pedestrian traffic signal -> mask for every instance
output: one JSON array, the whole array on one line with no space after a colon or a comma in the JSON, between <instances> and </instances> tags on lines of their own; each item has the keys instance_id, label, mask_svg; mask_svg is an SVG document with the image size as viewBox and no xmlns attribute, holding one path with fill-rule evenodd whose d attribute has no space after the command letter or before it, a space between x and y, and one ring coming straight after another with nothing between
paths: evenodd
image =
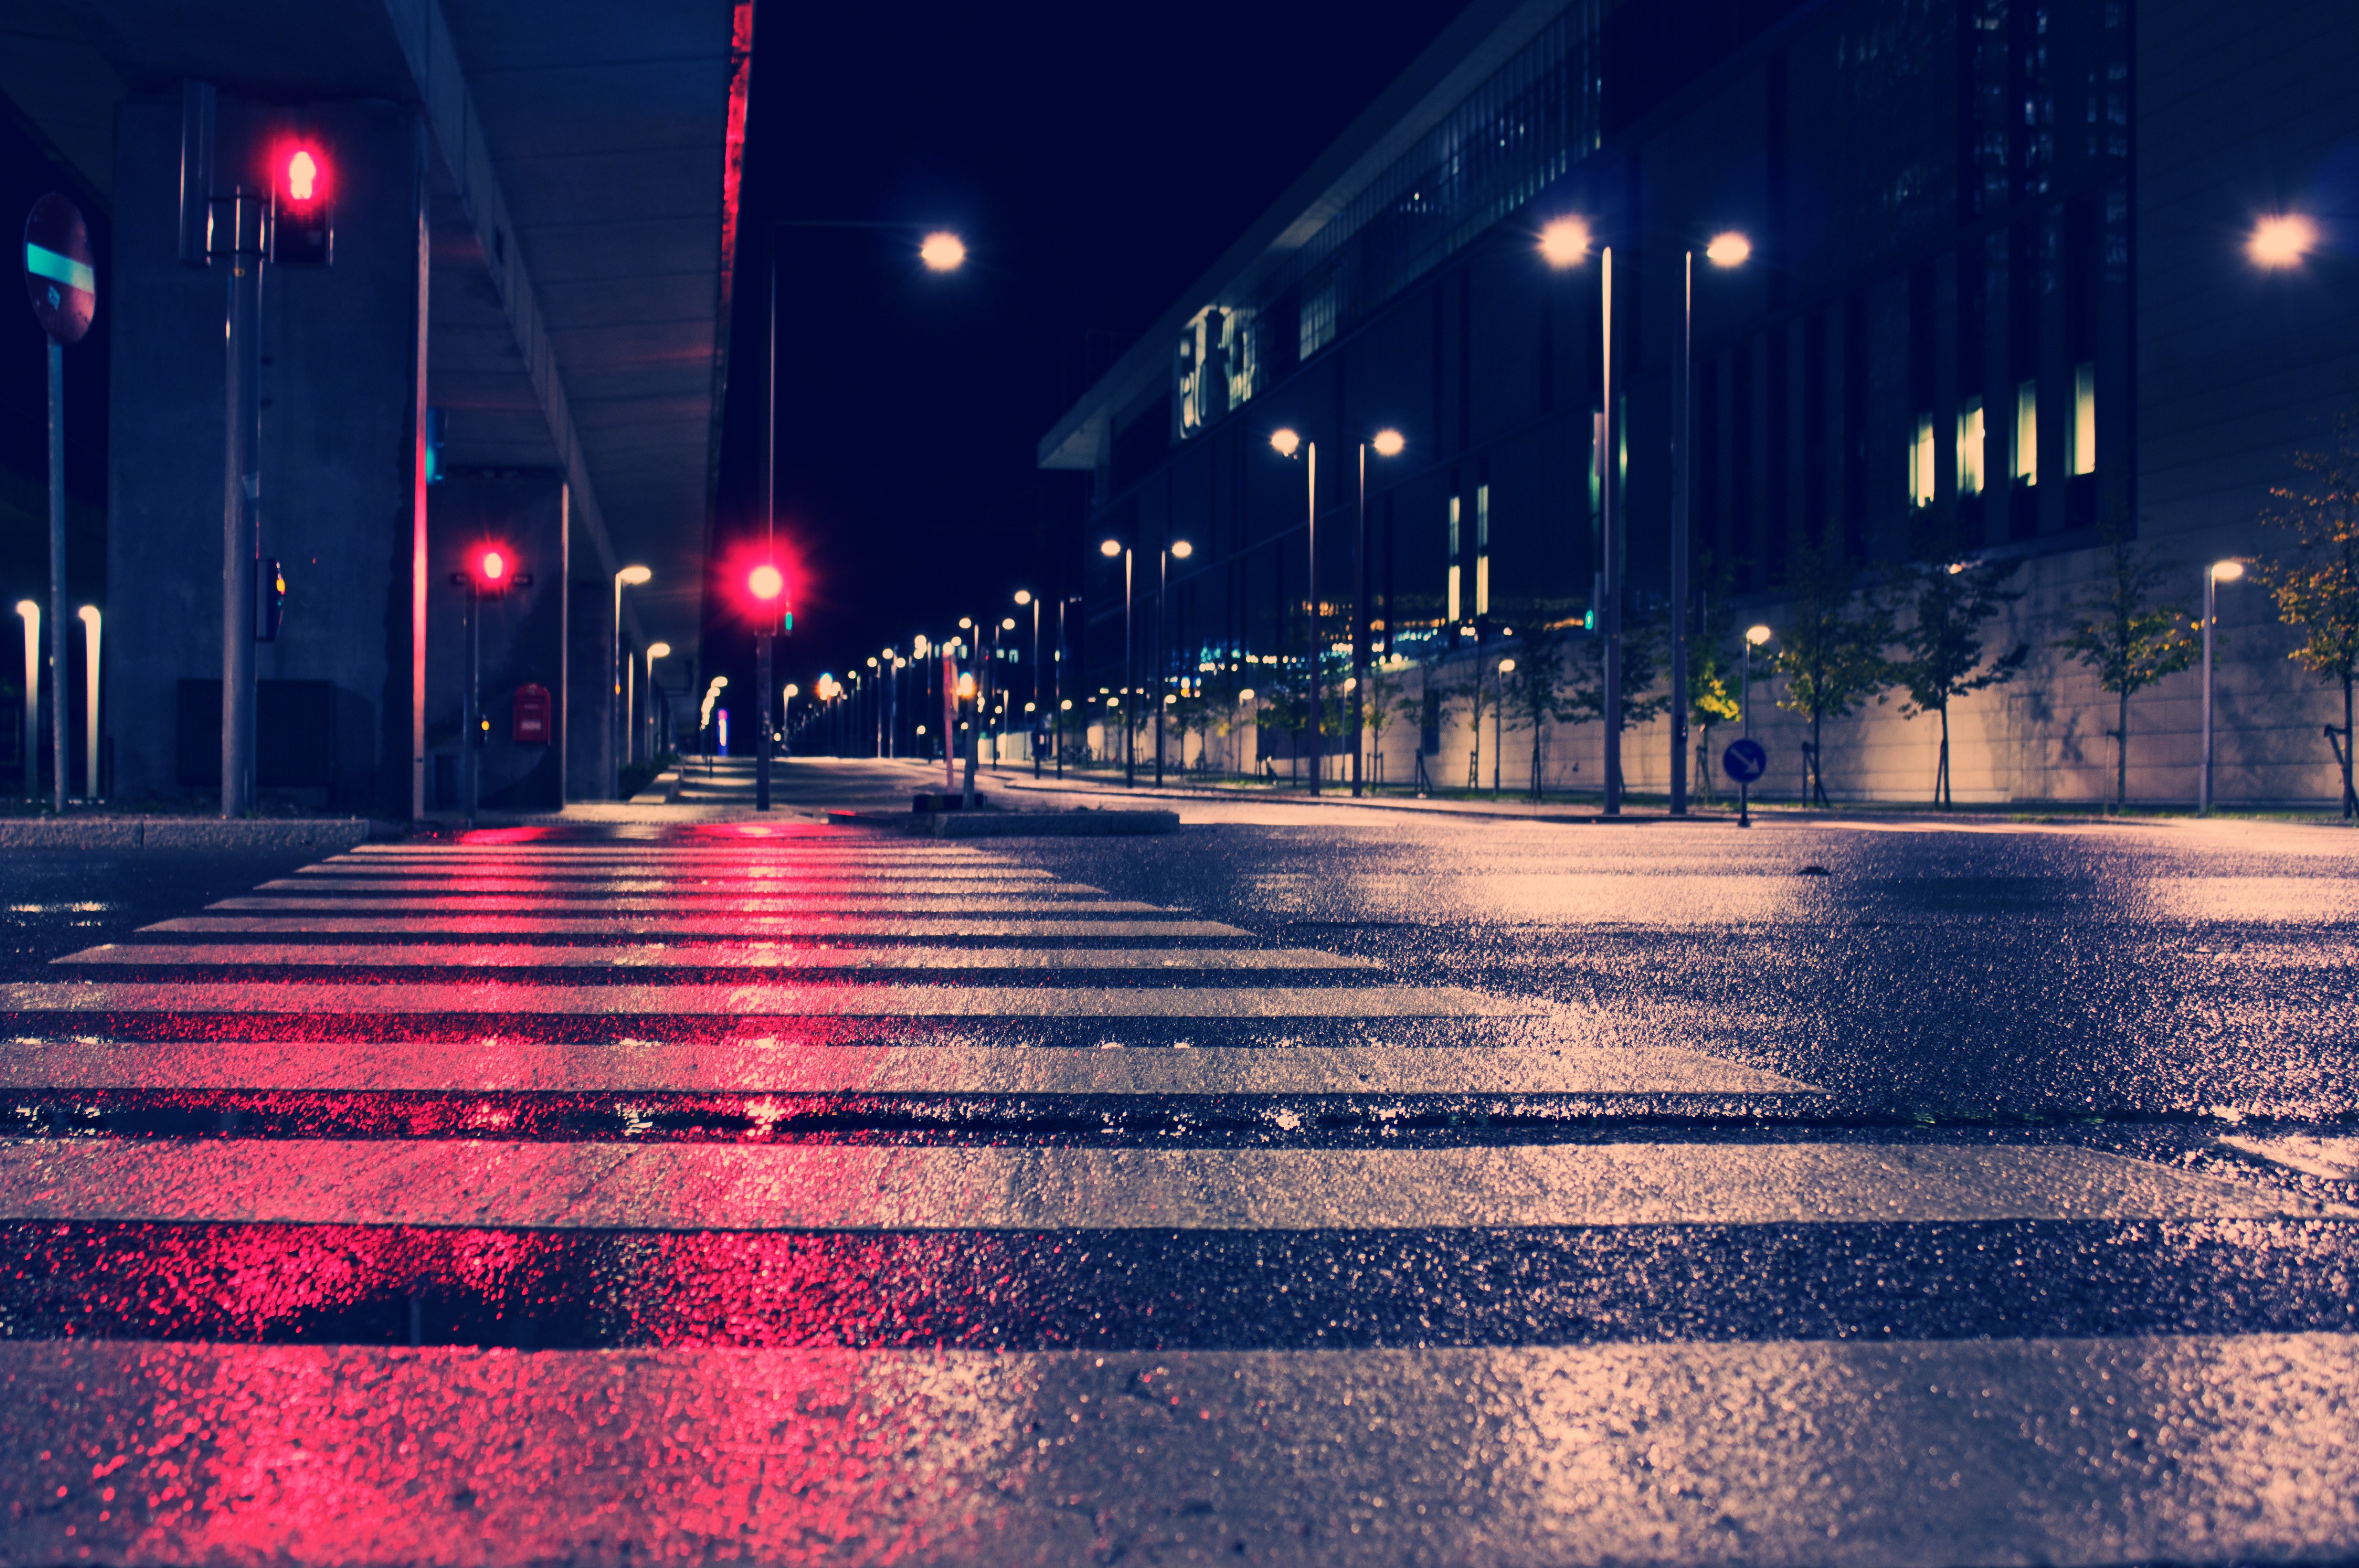
<instances>
[{"instance_id":1,"label":"pedestrian traffic signal","mask_svg":"<svg viewBox=\"0 0 2359 1568\"><path fill-rule=\"evenodd\" d=\"M516 557L503 546L484 545L476 547L468 558L465 570L451 573L450 580L455 586L471 588L478 599L499 598L511 587L529 587L532 580L530 574L518 570Z\"/></svg>"},{"instance_id":2,"label":"pedestrian traffic signal","mask_svg":"<svg viewBox=\"0 0 2359 1568\"><path fill-rule=\"evenodd\" d=\"M273 208L269 259L277 265L324 266L332 263L332 208L328 199L330 170L323 152L313 144L298 142L281 150L273 188Z\"/></svg>"},{"instance_id":3,"label":"pedestrian traffic signal","mask_svg":"<svg viewBox=\"0 0 2359 1568\"><path fill-rule=\"evenodd\" d=\"M792 615L787 602L785 576L775 564L765 561L756 565L748 571L745 580L746 590L758 629L766 632L774 628L783 632L792 632Z\"/></svg>"}]
</instances>

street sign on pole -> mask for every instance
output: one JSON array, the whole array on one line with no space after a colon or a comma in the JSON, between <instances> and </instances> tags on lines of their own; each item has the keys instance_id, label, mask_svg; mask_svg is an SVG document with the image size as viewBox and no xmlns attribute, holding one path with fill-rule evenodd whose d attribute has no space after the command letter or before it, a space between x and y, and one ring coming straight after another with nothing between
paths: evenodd
<instances>
[{"instance_id":1,"label":"street sign on pole","mask_svg":"<svg viewBox=\"0 0 2359 1568\"><path fill-rule=\"evenodd\" d=\"M1746 736L1732 743L1723 752L1723 766L1727 774L1740 788L1740 827L1749 827L1749 785L1765 774L1767 760L1766 751L1759 742Z\"/></svg>"},{"instance_id":2,"label":"street sign on pole","mask_svg":"<svg viewBox=\"0 0 2359 1568\"><path fill-rule=\"evenodd\" d=\"M97 304L94 263L82 214L67 197L51 192L35 202L25 229L25 268L28 297L47 338L50 589L49 609L53 725L53 809L62 814L69 791L68 703L64 699L69 664L64 549L65 484L63 420L62 346L79 342L92 325ZM96 795L95 779L88 782L88 794Z\"/></svg>"}]
</instances>

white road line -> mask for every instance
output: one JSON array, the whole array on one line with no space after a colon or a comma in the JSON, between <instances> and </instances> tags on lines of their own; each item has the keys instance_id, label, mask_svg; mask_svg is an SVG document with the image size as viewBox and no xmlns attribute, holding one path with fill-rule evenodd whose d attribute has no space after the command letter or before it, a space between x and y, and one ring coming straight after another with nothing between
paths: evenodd
<instances>
[{"instance_id":1,"label":"white road line","mask_svg":"<svg viewBox=\"0 0 2359 1568\"><path fill-rule=\"evenodd\" d=\"M461 982L227 983L42 982L0 987L0 1011L78 1013L108 1012L278 1013L367 1016L418 1012L473 1014L853 1017L1283 1019L1519 1016L1541 1010L1450 987L1036 988L1032 987L900 986L851 981L560 986L511 982L487 977Z\"/></svg>"},{"instance_id":2,"label":"white road line","mask_svg":"<svg viewBox=\"0 0 2359 1568\"><path fill-rule=\"evenodd\" d=\"M718 911L773 914L1158 914L1161 905L1085 895L1016 898L983 895L850 894L833 892L799 897L674 895L667 897L584 895L570 899L547 895L483 894L383 898L358 896L326 898L251 895L223 899L206 907L217 911L354 913L414 912L456 915L481 912L537 913L556 915L596 911L620 913Z\"/></svg>"},{"instance_id":3,"label":"white road line","mask_svg":"<svg viewBox=\"0 0 2359 1568\"><path fill-rule=\"evenodd\" d=\"M1955 1563L2276 1561L2359 1551L2358 1337L2329 1334L1874 1343L1780 1341L1518 1348L1184 1352L784 1349L490 1350L62 1341L0 1342L0 1429L40 1435L0 1489L19 1559L62 1563L112 1534L86 1454L118 1454L121 1495L194 1499L160 1528L175 1559L301 1561L320 1550L319 1510L280 1504L286 1471L333 1477L336 1529L383 1562L553 1561L579 1552L583 1519L613 1559L806 1561L830 1543L920 1543L928 1562L1075 1562L1111 1541L1130 1560L1361 1564L1742 1562L1769 1568L1948 1568Z\"/></svg>"},{"instance_id":4,"label":"white road line","mask_svg":"<svg viewBox=\"0 0 2359 1568\"><path fill-rule=\"evenodd\" d=\"M743 881L746 882L867 880L888 881L918 880L963 884L977 881L1050 881L1061 880L1047 871L1017 867L899 865L870 867L811 866L677 866L652 860L642 866L620 867L550 866L520 867L418 866L357 866L327 862L299 868L293 880L302 881L364 877L371 885L418 883L437 887L448 881L494 876L525 876L548 881L603 881L623 877Z\"/></svg>"},{"instance_id":5,"label":"white road line","mask_svg":"<svg viewBox=\"0 0 2359 1568\"><path fill-rule=\"evenodd\" d=\"M2359 1213L2097 1152L2053 1146L1661 1143L1380 1150L1207 1150L648 1143L232 1140L184 1142L71 1140L0 1145L0 1219L647 1229L1279 1230L2256 1218Z\"/></svg>"},{"instance_id":6,"label":"white road line","mask_svg":"<svg viewBox=\"0 0 2359 1568\"><path fill-rule=\"evenodd\" d=\"M1374 961L1306 949L1209 948L1127 949L907 946L822 946L776 943L647 944L626 946L548 945L106 944L59 958L54 963L172 966L368 967L666 968L690 968L777 969L1049 969L1245 970L1373 969Z\"/></svg>"},{"instance_id":7,"label":"white road line","mask_svg":"<svg viewBox=\"0 0 2359 1568\"><path fill-rule=\"evenodd\" d=\"M792 915L678 915L545 917L510 914L446 914L441 917L296 915L192 915L166 920L140 928L145 932L195 934L484 935L733 936L788 937L833 935L906 938L943 937L1156 938L1243 937L1250 933L1224 924L1192 920L988 919L957 915L915 918L869 914L835 915L799 914Z\"/></svg>"},{"instance_id":8,"label":"white road line","mask_svg":"<svg viewBox=\"0 0 2359 1568\"><path fill-rule=\"evenodd\" d=\"M153 1043L71 1040L0 1044L0 1087L269 1091L1175 1096L1788 1094L1810 1091L1813 1086L1699 1054L1669 1048L1641 1053L1569 1048L1246 1047L1124 1049L823 1045L739 1039L712 1044L626 1041L604 1045L567 1043L328 1042L243 1039Z\"/></svg>"}]
</instances>

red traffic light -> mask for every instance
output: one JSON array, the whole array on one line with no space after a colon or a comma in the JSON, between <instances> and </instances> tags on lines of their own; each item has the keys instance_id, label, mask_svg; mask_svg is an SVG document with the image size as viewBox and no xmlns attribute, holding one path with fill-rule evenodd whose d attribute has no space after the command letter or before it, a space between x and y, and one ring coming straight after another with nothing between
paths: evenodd
<instances>
[{"instance_id":1,"label":"red traffic light","mask_svg":"<svg viewBox=\"0 0 2359 1568\"><path fill-rule=\"evenodd\" d=\"M747 590L758 603L767 606L780 600L784 593L785 584L783 576L776 566L764 562L756 566L749 572L746 581Z\"/></svg>"},{"instance_id":2,"label":"red traffic light","mask_svg":"<svg viewBox=\"0 0 2359 1568\"><path fill-rule=\"evenodd\" d=\"M487 548L480 554L475 562L475 569L478 579L489 587L503 584L512 571L512 564L499 548Z\"/></svg>"},{"instance_id":3,"label":"red traffic light","mask_svg":"<svg viewBox=\"0 0 2359 1568\"><path fill-rule=\"evenodd\" d=\"M284 162L282 189L287 200L295 204L309 204L323 194L324 167L320 157L310 147L298 146L287 157Z\"/></svg>"}]
</instances>

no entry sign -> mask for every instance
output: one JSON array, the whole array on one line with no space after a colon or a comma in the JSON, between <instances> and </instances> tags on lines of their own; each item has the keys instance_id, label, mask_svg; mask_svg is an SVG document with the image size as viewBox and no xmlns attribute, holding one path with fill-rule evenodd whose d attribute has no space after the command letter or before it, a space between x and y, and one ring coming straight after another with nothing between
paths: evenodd
<instances>
[{"instance_id":1,"label":"no entry sign","mask_svg":"<svg viewBox=\"0 0 2359 1568\"><path fill-rule=\"evenodd\" d=\"M49 338L60 344L75 344L85 335L93 319L96 305L94 265L84 220L71 200L53 192L41 198L32 209L25 230L25 263L27 287L36 314Z\"/></svg>"}]
</instances>

